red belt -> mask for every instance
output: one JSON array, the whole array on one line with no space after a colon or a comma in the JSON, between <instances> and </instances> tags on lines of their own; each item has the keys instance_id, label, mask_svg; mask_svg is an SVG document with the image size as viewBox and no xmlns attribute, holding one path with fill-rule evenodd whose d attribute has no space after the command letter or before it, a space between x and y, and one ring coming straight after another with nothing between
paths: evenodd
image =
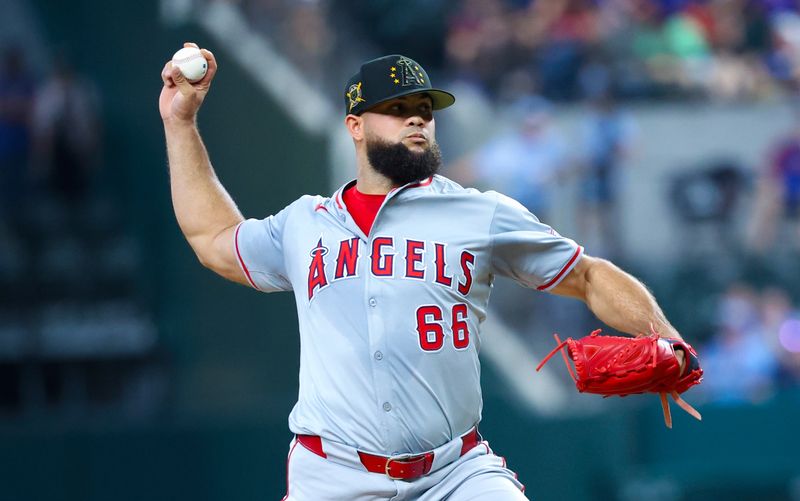
<instances>
[{"instance_id":1,"label":"red belt","mask_svg":"<svg viewBox=\"0 0 800 501\"><path fill-rule=\"evenodd\" d=\"M431 470L435 452L427 452L417 455L405 454L391 457L376 455L358 451L359 459L368 472L384 474L392 479L401 480L411 480L428 474ZM322 441L320 437L313 435L297 435L297 440L308 449L323 458L327 457L322 448ZM461 437L462 441L460 456L462 456L478 444L481 439L476 427Z\"/></svg>"}]
</instances>

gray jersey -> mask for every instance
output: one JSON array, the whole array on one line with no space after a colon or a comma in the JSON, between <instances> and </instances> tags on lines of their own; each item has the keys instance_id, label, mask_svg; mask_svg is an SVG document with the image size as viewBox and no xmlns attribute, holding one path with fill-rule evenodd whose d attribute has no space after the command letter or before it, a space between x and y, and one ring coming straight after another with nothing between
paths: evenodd
<instances>
[{"instance_id":1,"label":"gray jersey","mask_svg":"<svg viewBox=\"0 0 800 501\"><path fill-rule=\"evenodd\" d=\"M389 192L367 236L359 229L342 200L343 185L332 197L304 196L274 216L244 221L236 230L235 246L243 271L254 288L265 292L294 290L297 307L301 345L299 397L288 421L295 434L311 434L379 454L416 453L430 450L460 435L480 421L482 405L478 352L481 344L480 327L485 318L494 275L508 276L526 287L547 290L555 286L577 263L584 250L573 241L561 236L512 199L497 193L466 189L439 175Z\"/></svg>"}]
</instances>

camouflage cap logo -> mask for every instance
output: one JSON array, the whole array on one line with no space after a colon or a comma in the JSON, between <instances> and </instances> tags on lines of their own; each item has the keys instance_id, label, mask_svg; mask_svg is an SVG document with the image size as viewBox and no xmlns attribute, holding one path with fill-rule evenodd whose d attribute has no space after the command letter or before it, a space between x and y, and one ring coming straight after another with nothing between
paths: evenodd
<instances>
[{"instance_id":1,"label":"camouflage cap logo","mask_svg":"<svg viewBox=\"0 0 800 501\"><path fill-rule=\"evenodd\" d=\"M358 103L362 102L366 102L366 100L362 98L362 94L361 90L362 82L359 82L350 86L346 95L349 101L349 107L348 111L352 111L352 110Z\"/></svg>"},{"instance_id":2,"label":"camouflage cap logo","mask_svg":"<svg viewBox=\"0 0 800 501\"><path fill-rule=\"evenodd\" d=\"M396 66L391 67L389 76L394 84L404 86L414 85L421 86L425 84L424 75L418 65L412 60L406 57L402 57L397 61Z\"/></svg>"}]
</instances>

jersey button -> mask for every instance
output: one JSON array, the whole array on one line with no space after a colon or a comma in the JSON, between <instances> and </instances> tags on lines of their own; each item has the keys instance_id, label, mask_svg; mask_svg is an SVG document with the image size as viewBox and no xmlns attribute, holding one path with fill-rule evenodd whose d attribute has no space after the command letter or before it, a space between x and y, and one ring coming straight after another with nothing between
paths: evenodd
<instances>
[{"instance_id":1,"label":"jersey button","mask_svg":"<svg viewBox=\"0 0 800 501\"><path fill-rule=\"evenodd\" d=\"M391 411L392 407L390 403L389 402L385 402L383 405L383 410L387 412Z\"/></svg>"},{"instance_id":2,"label":"jersey button","mask_svg":"<svg viewBox=\"0 0 800 501\"><path fill-rule=\"evenodd\" d=\"M376 351L374 355L374 358L379 361L383 359L383 355L381 351Z\"/></svg>"},{"instance_id":3,"label":"jersey button","mask_svg":"<svg viewBox=\"0 0 800 501\"><path fill-rule=\"evenodd\" d=\"M375 307L377 304L377 302L375 298L370 298L368 302L371 307Z\"/></svg>"}]
</instances>

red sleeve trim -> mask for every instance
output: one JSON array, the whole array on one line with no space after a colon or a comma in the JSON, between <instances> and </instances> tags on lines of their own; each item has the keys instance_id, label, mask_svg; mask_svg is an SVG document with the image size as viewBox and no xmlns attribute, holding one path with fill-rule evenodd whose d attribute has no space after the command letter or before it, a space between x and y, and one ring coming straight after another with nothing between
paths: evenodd
<instances>
[{"instance_id":1,"label":"red sleeve trim","mask_svg":"<svg viewBox=\"0 0 800 501\"><path fill-rule=\"evenodd\" d=\"M240 253L238 242L238 237L240 228L243 222L237 226L234 239L235 241L235 249L237 256L238 261L242 270L251 286L257 290L261 290L260 289L253 280L250 273L245 264Z\"/></svg>"},{"instance_id":2,"label":"red sleeve trim","mask_svg":"<svg viewBox=\"0 0 800 501\"><path fill-rule=\"evenodd\" d=\"M554 278L545 284L538 287L537 286L537 290L542 291L546 290L557 284L563 277L573 266L583 251L583 246L578 246L578 247L573 255L567 263L559 272Z\"/></svg>"}]
</instances>

